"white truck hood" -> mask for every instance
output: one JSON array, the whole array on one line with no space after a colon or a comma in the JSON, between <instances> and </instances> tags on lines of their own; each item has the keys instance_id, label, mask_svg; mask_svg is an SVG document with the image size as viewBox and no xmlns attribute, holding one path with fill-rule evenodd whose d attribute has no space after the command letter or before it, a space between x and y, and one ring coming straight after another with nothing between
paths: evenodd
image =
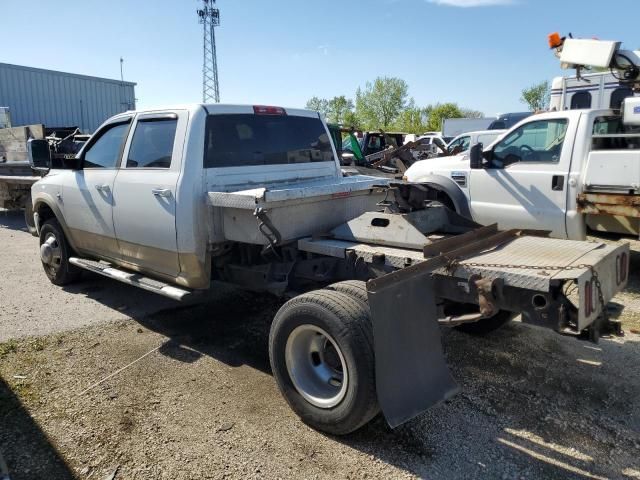
<instances>
[{"instance_id":1,"label":"white truck hood","mask_svg":"<svg viewBox=\"0 0 640 480\"><path fill-rule=\"evenodd\" d=\"M429 175L443 175L449 177L453 171L467 171L470 169L469 152L465 152L454 156L423 160L416 162L404 173L408 181L415 182L421 181L425 177Z\"/></svg>"}]
</instances>

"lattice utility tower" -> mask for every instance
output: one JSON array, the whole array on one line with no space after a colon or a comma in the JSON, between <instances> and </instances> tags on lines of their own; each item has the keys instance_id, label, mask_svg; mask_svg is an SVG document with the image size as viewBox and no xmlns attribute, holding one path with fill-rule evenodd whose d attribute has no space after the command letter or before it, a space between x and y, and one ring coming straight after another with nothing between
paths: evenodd
<instances>
[{"instance_id":1,"label":"lattice utility tower","mask_svg":"<svg viewBox=\"0 0 640 480\"><path fill-rule=\"evenodd\" d=\"M203 26L203 103L209 103L212 101L216 103L220 102L215 36L214 29L220 25L220 10L214 7L216 0L202 0L202 8L197 10L199 21Z\"/></svg>"}]
</instances>

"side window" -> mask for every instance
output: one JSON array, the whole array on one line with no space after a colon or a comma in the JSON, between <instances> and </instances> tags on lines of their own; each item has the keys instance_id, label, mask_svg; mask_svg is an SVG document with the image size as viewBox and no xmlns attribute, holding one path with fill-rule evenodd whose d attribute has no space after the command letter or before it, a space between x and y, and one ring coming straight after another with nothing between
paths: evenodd
<instances>
[{"instance_id":1,"label":"side window","mask_svg":"<svg viewBox=\"0 0 640 480\"><path fill-rule=\"evenodd\" d=\"M586 109L591 108L592 100L591 92L583 91L581 92L577 92L572 96L571 100L570 109Z\"/></svg>"},{"instance_id":2,"label":"side window","mask_svg":"<svg viewBox=\"0 0 640 480\"><path fill-rule=\"evenodd\" d=\"M163 118L161 119L143 119L138 121L135 130L129 151L126 166L128 168L170 168L177 123L177 118Z\"/></svg>"},{"instance_id":3,"label":"side window","mask_svg":"<svg viewBox=\"0 0 640 480\"><path fill-rule=\"evenodd\" d=\"M636 150L640 149L640 128L631 126L624 125L620 116L604 116L595 118L593 127L592 144L591 148L593 151L602 150Z\"/></svg>"},{"instance_id":4,"label":"side window","mask_svg":"<svg viewBox=\"0 0 640 480\"><path fill-rule=\"evenodd\" d=\"M113 168L117 167L121 154L124 141L130 122L113 125L99 133L97 139L88 148L84 153L83 168Z\"/></svg>"},{"instance_id":5,"label":"side window","mask_svg":"<svg viewBox=\"0 0 640 480\"><path fill-rule=\"evenodd\" d=\"M623 100L628 97L633 96L633 91L628 87L621 87L614 90L611 95L610 102L610 109L620 109L622 104Z\"/></svg>"},{"instance_id":6,"label":"side window","mask_svg":"<svg viewBox=\"0 0 640 480\"><path fill-rule=\"evenodd\" d=\"M529 161L534 162L559 162L567 128L567 119L562 119L533 121L518 128L507 136L493 148L493 162L496 167L505 166L517 162Z\"/></svg>"}]
</instances>

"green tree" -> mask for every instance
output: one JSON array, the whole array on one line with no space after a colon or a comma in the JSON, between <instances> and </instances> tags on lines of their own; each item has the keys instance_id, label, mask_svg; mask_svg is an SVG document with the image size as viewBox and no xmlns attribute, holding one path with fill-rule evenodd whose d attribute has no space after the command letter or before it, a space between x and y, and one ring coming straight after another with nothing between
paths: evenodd
<instances>
[{"instance_id":1,"label":"green tree","mask_svg":"<svg viewBox=\"0 0 640 480\"><path fill-rule=\"evenodd\" d=\"M344 126L352 128L356 130L362 130L364 127L360 119L353 110L345 112L342 122L341 122Z\"/></svg>"},{"instance_id":2,"label":"green tree","mask_svg":"<svg viewBox=\"0 0 640 480\"><path fill-rule=\"evenodd\" d=\"M530 110L535 112L536 111L544 110L548 109L550 100L550 85L548 81L544 81L527 88L522 91L521 102L527 104Z\"/></svg>"},{"instance_id":3,"label":"green tree","mask_svg":"<svg viewBox=\"0 0 640 480\"><path fill-rule=\"evenodd\" d=\"M358 88L356 95L356 114L366 128L380 128L387 129L407 106L408 96L408 85L404 80L392 77L378 77L372 82L367 82L364 89Z\"/></svg>"},{"instance_id":4,"label":"green tree","mask_svg":"<svg viewBox=\"0 0 640 480\"><path fill-rule=\"evenodd\" d=\"M438 103L433 105L429 105L424 109L428 119L425 130L430 131L442 131L443 120L449 118L462 118L465 116L456 103Z\"/></svg>"},{"instance_id":5,"label":"green tree","mask_svg":"<svg viewBox=\"0 0 640 480\"><path fill-rule=\"evenodd\" d=\"M317 111L321 113L322 115L327 116L329 109L329 102L325 99L315 96L307 101L306 106L307 109Z\"/></svg>"},{"instance_id":6,"label":"green tree","mask_svg":"<svg viewBox=\"0 0 640 480\"><path fill-rule=\"evenodd\" d=\"M428 118L424 109L410 105L401 112L393 124L393 129L403 132L417 134L422 134L428 130L427 123Z\"/></svg>"},{"instance_id":7,"label":"green tree","mask_svg":"<svg viewBox=\"0 0 640 480\"><path fill-rule=\"evenodd\" d=\"M334 123L345 123L345 117L348 113L352 112L354 108L354 104L352 100L347 98L343 95L341 96L337 96L328 101L327 109L328 111L327 118L329 122Z\"/></svg>"}]
</instances>

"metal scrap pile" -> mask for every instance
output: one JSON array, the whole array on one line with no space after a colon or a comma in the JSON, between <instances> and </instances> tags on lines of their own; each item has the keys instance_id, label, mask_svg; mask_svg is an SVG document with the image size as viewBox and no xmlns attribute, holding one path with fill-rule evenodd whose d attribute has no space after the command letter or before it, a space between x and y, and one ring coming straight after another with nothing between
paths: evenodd
<instances>
[{"instance_id":1,"label":"metal scrap pile","mask_svg":"<svg viewBox=\"0 0 640 480\"><path fill-rule=\"evenodd\" d=\"M440 152L435 144L423 144L419 138L418 140L409 142L399 147L389 147L382 151L366 156L365 160L370 167L392 174L402 174L416 161L437 157Z\"/></svg>"}]
</instances>

